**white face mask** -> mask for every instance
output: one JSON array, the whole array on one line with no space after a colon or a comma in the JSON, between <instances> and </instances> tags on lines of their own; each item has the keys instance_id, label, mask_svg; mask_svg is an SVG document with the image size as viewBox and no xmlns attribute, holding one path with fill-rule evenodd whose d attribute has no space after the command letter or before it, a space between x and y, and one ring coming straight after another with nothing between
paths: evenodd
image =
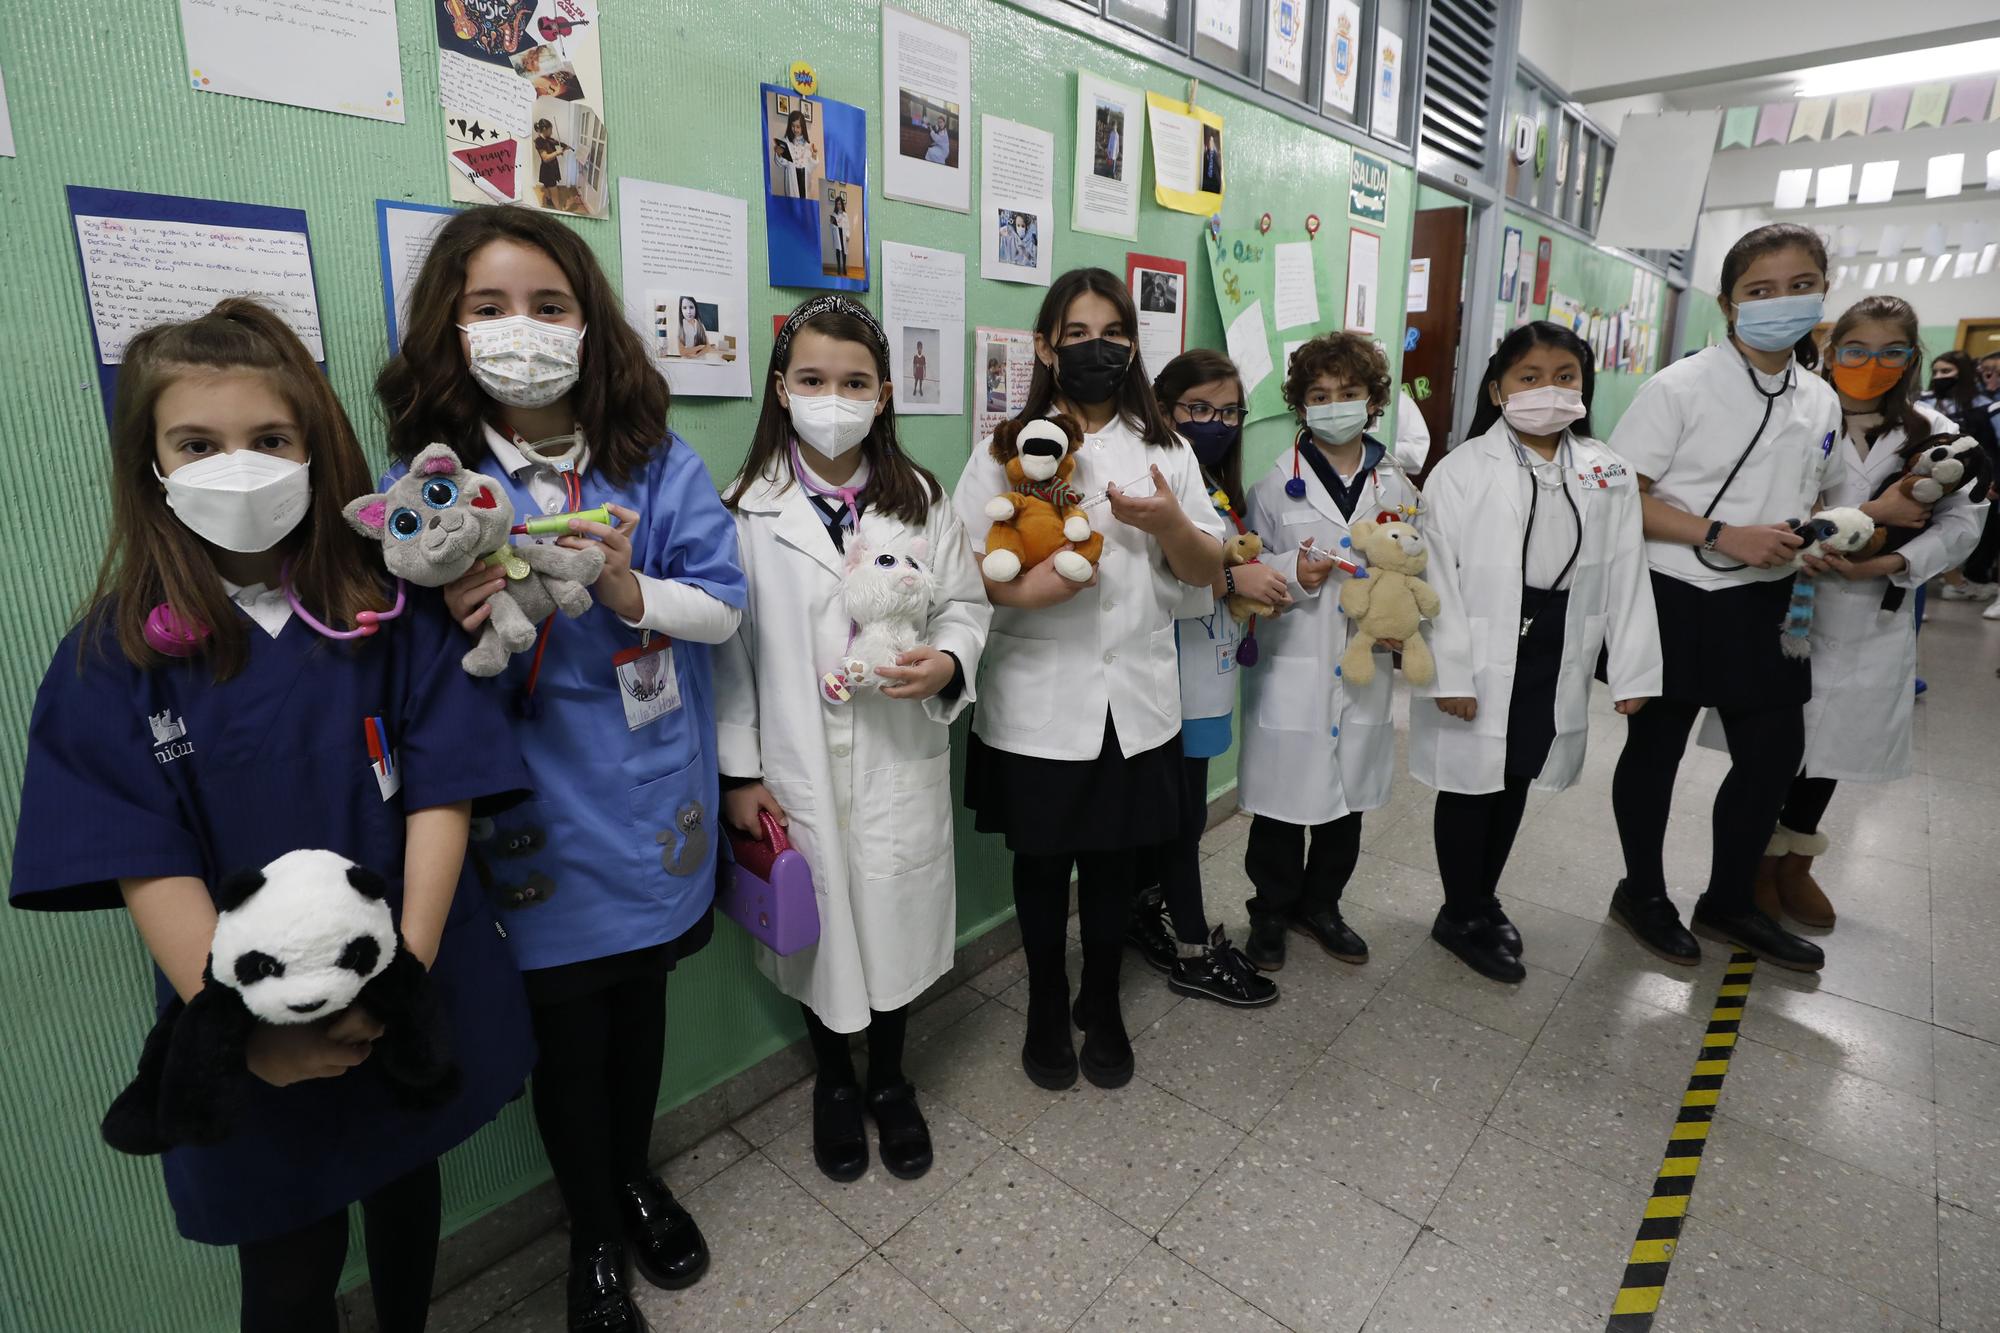
<instances>
[{"instance_id":1,"label":"white face mask","mask_svg":"<svg viewBox=\"0 0 2000 1333\"><path fill-rule=\"evenodd\" d=\"M1520 433L1539 436L1553 435L1584 416L1586 411L1580 391L1568 387L1549 385L1514 393L1503 400L1502 413L1507 423Z\"/></svg>"},{"instance_id":2,"label":"white face mask","mask_svg":"<svg viewBox=\"0 0 2000 1333\"><path fill-rule=\"evenodd\" d=\"M246 449L200 458L163 477L155 464L155 475L164 483L166 503L185 526L210 544L235 553L250 554L266 552L283 540L304 518L312 496L308 466L258 451Z\"/></svg>"},{"instance_id":3,"label":"white face mask","mask_svg":"<svg viewBox=\"0 0 2000 1333\"><path fill-rule=\"evenodd\" d=\"M1345 444L1361 433L1370 414L1366 399L1306 406L1304 414L1305 425L1319 441L1328 445Z\"/></svg>"},{"instance_id":4,"label":"white face mask","mask_svg":"<svg viewBox=\"0 0 2000 1333\"><path fill-rule=\"evenodd\" d=\"M789 399L789 412L794 431L798 438L822 456L831 459L843 456L859 446L870 432L876 413L876 401L845 398L835 393L808 396L792 393Z\"/></svg>"},{"instance_id":5,"label":"white face mask","mask_svg":"<svg viewBox=\"0 0 2000 1333\"><path fill-rule=\"evenodd\" d=\"M468 336L468 362L474 378L493 399L510 406L536 409L553 403L573 387L580 374L580 344L585 331L543 322L525 314L457 326Z\"/></svg>"}]
</instances>

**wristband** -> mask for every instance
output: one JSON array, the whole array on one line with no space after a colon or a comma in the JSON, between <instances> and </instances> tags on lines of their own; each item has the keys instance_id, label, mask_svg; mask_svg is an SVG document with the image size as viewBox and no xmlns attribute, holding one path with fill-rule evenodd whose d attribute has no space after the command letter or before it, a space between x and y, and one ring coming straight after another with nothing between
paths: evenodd
<instances>
[{"instance_id":1,"label":"wristband","mask_svg":"<svg viewBox=\"0 0 2000 1333\"><path fill-rule=\"evenodd\" d=\"M1711 523L1702 546L1704 551L1714 551L1720 536L1725 526L1723 522L1718 520Z\"/></svg>"},{"instance_id":2,"label":"wristband","mask_svg":"<svg viewBox=\"0 0 2000 1333\"><path fill-rule=\"evenodd\" d=\"M1233 568L1225 568L1223 575L1226 590L1225 595L1235 595L1237 590L1235 585Z\"/></svg>"}]
</instances>

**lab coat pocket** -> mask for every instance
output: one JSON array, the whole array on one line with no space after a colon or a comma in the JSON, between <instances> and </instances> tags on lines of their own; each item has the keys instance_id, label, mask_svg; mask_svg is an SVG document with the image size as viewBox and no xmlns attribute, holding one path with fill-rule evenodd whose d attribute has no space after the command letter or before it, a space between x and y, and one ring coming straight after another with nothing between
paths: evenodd
<instances>
[{"instance_id":1,"label":"lab coat pocket","mask_svg":"<svg viewBox=\"0 0 2000 1333\"><path fill-rule=\"evenodd\" d=\"M651 891L672 892L680 881L709 882L711 878L720 813L711 807L712 793L703 790L703 775L697 758L678 770L632 788L629 796L634 853L640 874L637 883Z\"/></svg>"},{"instance_id":2,"label":"lab coat pocket","mask_svg":"<svg viewBox=\"0 0 2000 1333\"><path fill-rule=\"evenodd\" d=\"M1151 634L1149 638L1149 660L1154 683L1152 696L1147 702L1163 714L1178 715L1181 690L1181 682L1175 626L1170 623L1167 627Z\"/></svg>"},{"instance_id":3,"label":"lab coat pocket","mask_svg":"<svg viewBox=\"0 0 2000 1333\"><path fill-rule=\"evenodd\" d=\"M984 704L989 723L1012 732L1035 732L1047 727L1052 719L1057 687L1057 641L991 632L982 663Z\"/></svg>"},{"instance_id":4,"label":"lab coat pocket","mask_svg":"<svg viewBox=\"0 0 2000 1333\"><path fill-rule=\"evenodd\" d=\"M1327 719L1329 684L1319 659L1311 656L1274 656L1256 669L1269 672L1261 683L1257 713L1257 725L1266 731L1323 733L1329 724Z\"/></svg>"},{"instance_id":5,"label":"lab coat pocket","mask_svg":"<svg viewBox=\"0 0 2000 1333\"><path fill-rule=\"evenodd\" d=\"M859 794L864 806L860 821L868 844L863 856L866 878L872 880L894 878L932 865L952 852L952 796L949 750L934 757L887 766L865 774Z\"/></svg>"},{"instance_id":6,"label":"lab coat pocket","mask_svg":"<svg viewBox=\"0 0 2000 1333\"><path fill-rule=\"evenodd\" d=\"M1593 672L1605 640L1608 618L1604 612L1584 616L1582 652L1564 654L1569 661L1558 681L1556 712L1558 730L1563 733L1580 732L1588 729L1588 696ZM1575 676L1573 688L1566 688L1571 675Z\"/></svg>"},{"instance_id":7,"label":"lab coat pocket","mask_svg":"<svg viewBox=\"0 0 2000 1333\"><path fill-rule=\"evenodd\" d=\"M1466 621L1469 638L1469 657L1475 694L1482 699L1488 698L1495 689L1495 684L1488 677L1490 657L1489 639L1492 629L1491 619L1482 617L1468 617ZM1507 695L1502 692L1499 697L1504 704Z\"/></svg>"}]
</instances>

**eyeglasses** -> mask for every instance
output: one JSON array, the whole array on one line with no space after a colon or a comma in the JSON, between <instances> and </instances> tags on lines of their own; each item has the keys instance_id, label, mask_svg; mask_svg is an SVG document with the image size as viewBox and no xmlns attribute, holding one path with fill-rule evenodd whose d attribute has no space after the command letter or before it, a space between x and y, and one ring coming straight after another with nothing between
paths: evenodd
<instances>
[{"instance_id":1,"label":"eyeglasses","mask_svg":"<svg viewBox=\"0 0 2000 1333\"><path fill-rule=\"evenodd\" d=\"M1857 368L1872 360L1886 369L1899 369L1909 366L1916 354L1916 348L1906 345L1894 345L1874 351L1858 344L1843 344L1834 351L1835 364L1849 368Z\"/></svg>"},{"instance_id":2,"label":"eyeglasses","mask_svg":"<svg viewBox=\"0 0 2000 1333\"><path fill-rule=\"evenodd\" d=\"M1188 420L1197 423L1217 421L1229 426L1238 426L1243 422L1244 410L1240 405L1215 406L1202 400L1185 400L1175 405L1176 413L1185 413Z\"/></svg>"}]
</instances>

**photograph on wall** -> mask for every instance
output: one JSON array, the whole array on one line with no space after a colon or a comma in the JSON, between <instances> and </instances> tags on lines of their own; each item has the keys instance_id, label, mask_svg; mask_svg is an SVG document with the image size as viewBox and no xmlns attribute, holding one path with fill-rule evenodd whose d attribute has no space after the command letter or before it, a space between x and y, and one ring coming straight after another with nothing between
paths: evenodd
<instances>
[{"instance_id":1,"label":"photograph on wall","mask_svg":"<svg viewBox=\"0 0 2000 1333\"><path fill-rule=\"evenodd\" d=\"M1547 302L1549 290L1552 260L1552 237L1543 234L1537 240L1534 285L1531 303L1539 307Z\"/></svg>"},{"instance_id":2,"label":"photograph on wall","mask_svg":"<svg viewBox=\"0 0 2000 1333\"><path fill-rule=\"evenodd\" d=\"M773 286L866 290L869 284L867 214L866 115L860 108L816 96L801 96L785 85L765 84L760 86L769 282Z\"/></svg>"},{"instance_id":3,"label":"photograph on wall","mask_svg":"<svg viewBox=\"0 0 2000 1333\"><path fill-rule=\"evenodd\" d=\"M469 203L515 203L546 211L598 218L609 216L608 133L604 118L597 0L434 0L439 57L439 100L443 111L451 199Z\"/></svg>"},{"instance_id":4,"label":"photograph on wall","mask_svg":"<svg viewBox=\"0 0 2000 1333\"><path fill-rule=\"evenodd\" d=\"M1304 54L1307 5L1304 0L1268 0L1265 61L1267 71L1290 84L1302 85L1304 81Z\"/></svg>"},{"instance_id":5,"label":"photograph on wall","mask_svg":"<svg viewBox=\"0 0 2000 1333\"><path fill-rule=\"evenodd\" d=\"M1223 118L1215 112L1148 92L1146 98L1152 135L1156 202L1165 208L1206 217L1221 211L1225 186Z\"/></svg>"},{"instance_id":6,"label":"photograph on wall","mask_svg":"<svg viewBox=\"0 0 2000 1333\"><path fill-rule=\"evenodd\" d=\"M297 0L179 0L190 87L197 91L225 94L396 123L405 123L395 0L344 0L338 4L302 4Z\"/></svg>"},{"instance_id":7,"label":"photograph on wall","mask_svg":"<svg viewBox=\"0 0 2000 1333\"><path fill-rule=\"evenodd\" d=\"M1077 72L1076 157L1074 174L1072 228L1079 231L1128 239L1136 238L1145 133L1144 97L1138 90Z\"/></svg>"},{"instance_id":8,"label":"photograph on wall","mask_svg":"<svg viewBox=\"0 0 2000 1333\"><path fill-rule=\"evenodd\" d=\"M1509 226L1504 229L1499 279L1499 301L1511 305L1514 300L1522 255L1523 234L1521 229Z\"/></svg>"},{"instance_id":9,"label":"photograph on wall","mask_svg":"<svg viewBox=\"0 0 2000 1333\"><path fill-rule=\"evenodd\" d=\"M981 278L1046 286L1053 280L1053 236L1049 226L1053 213L1054 136L1047 131L990 115L981 117Z\"/></svg>"},{"instance_id":10,"label":"photograph on wall","mask_svg":"<svg viewBox=\"0 0 2000 1333\"><path fill-rule=\"evenodd\" d=\"M1032 331L981 326L975 330L973 372L976 377L971 443L975 448L990 437L999 424L1024 411L1035 365Z\"/></svg>"},{"instance_id":11,"label":"photograph on wall","mask_svg":"<svg viewBox=\"0 0 2000 1333\"><path fill-rule=\"evenodd\" d=\"M1184 350L1187 309L1187 265L1185 261L1133 253L1127 255L1127 281L1138 311L1138 341L1141 357L1149 373L1156 373Z\"/></svg>"},{"instance_id":12,"label":"photograph on wall","mask_svg":"<svg viewBox=\"0 0 2000 1333\"><path fill-rule=\"evenodd\" d=\"M1342 327L1353 332L1373 335L1376 329L1380 305L1379 265L1381 246L1381 236L1357 228L1350 230L1345 314Z\"/></svg>"},{"instance_id":13,"label":"photograph on wall","mask_svg":"<svg viewBox=\"0 0 2000 1333\"><path fill-rule=\"evenodd\" d=\"M1397 135L1403 80L1403 42L1401 36L1386 28L1378 31L1376 62L1374 74L1375 104L1370 129L1377 134L1392 138Z\"/></svg>"},{"instance_id":14,"label":"photograph on wall","mask_svg":"<svg viewBox=\"0 0 2000 1333\"><path fill-rule=\"evenodd\" d=\"M747 202L739 198L632 178L619 179L620 240L626 314L676 396L750 397L751 387L746 348L751 325L748 299Z\"/></svg>"},{"instance_id":15,"label":"photograph on wall","mask_svg":"<svg viewBox=\"0 0 2000 1333\"><path fill-rule=\"evenodd\" d=\"M881 10L884 135L883 192L887 198L963 212L969 210L971 155L963 137L972 125L970 38L963 32L928 21L886 5Z\"/></svg>"},{"instance_id":16,"label":"photograph on wall","mask_svg":"<svg viewBox=\"0 0 2000 1333\"><path fill-rule=\"evenodd\" d=\"M964 412L964 365L965 258L962 253L884 242L882 248L883 280L882 324L890 339L895 409L900 413L954 415Z\"/></svg>"},{"instance_id":17,"label":"photograph on wall","mask_svg":"<svg viewBox=\"0 0 2000 1333\"><path fill-rule=\"evenodd\" d=\"M1361 29L1361 5L1354 0L1328 0L1323 99L1324 108L1351 116L1356 109L1358 84L1358 55Z\"/></svg>"}]
</instances>

